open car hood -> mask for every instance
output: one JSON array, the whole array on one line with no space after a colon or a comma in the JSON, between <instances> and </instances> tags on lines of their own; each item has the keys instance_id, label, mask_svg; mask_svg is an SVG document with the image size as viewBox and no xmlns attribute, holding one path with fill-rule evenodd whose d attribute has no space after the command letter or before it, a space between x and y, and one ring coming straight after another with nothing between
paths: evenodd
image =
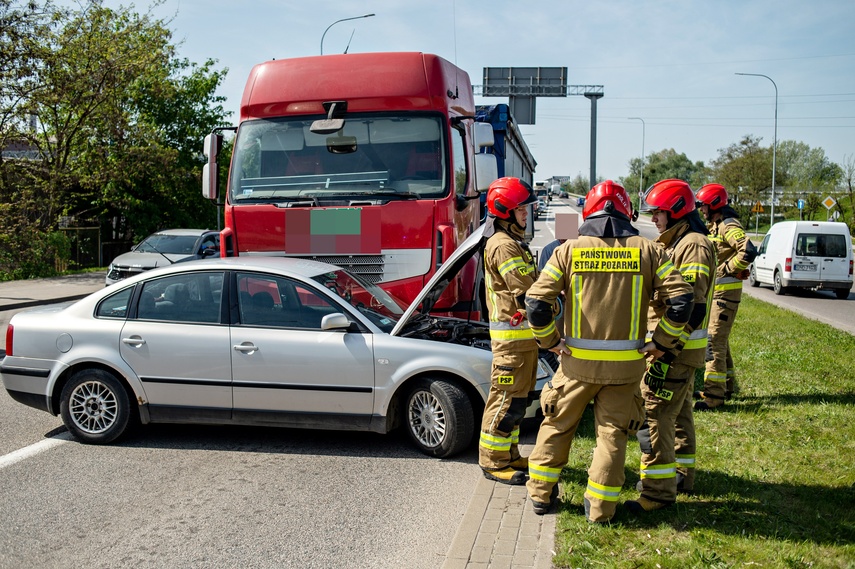
<instances>
[{"instance_id":1,"label":"open car hood","mask_svg":"<svg viewBox=\"0 0 855 569\"><path fill-rule=\"evenodd\" d=\"M391 335L398 335L411 319L418 309L419 314L429 313L447 286L459 273L472 258L483 250L483 246L486 240L484 236L486 224L482 224L460 245L444 263L406 310L392 331Z\"/></svg>"}]
</instances>

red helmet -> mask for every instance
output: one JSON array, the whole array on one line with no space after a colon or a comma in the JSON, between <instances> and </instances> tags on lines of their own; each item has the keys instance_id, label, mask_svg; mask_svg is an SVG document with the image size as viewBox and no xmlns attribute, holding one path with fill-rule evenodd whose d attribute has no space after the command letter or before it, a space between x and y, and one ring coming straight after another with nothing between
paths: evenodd
<instances>
[{"instance_id":1,"label":"red helmet","mask_svg":"<svg viewBox=\"0 0 855 569\"><path fill-rule=\"evenodd\" d=\"M663 210L668 211L671 219L679 219L690 213L696 209L695 198L690 186L686 182L676 179L666 179L653 184L645 193L641 199L640 210L646 212L657 210Z\"/></svg>"},{"instance_id":2,"label":"red helmet","mask_svg":"<svg viewBox=\"0 0 855 569\"><path fill-rule=\"evenodd\" d=\"M513 177L504 177L496 180L489 186L486 203L489 214L500 219L510 219L511 211L518 206L536 202L537 198L533 188L526 181Z\"/></svg>"},{"instance_id":3,"label":"red helmet","mask_svg":"<svg viewBox=\"0 0 855 569\"><path fill-rule=\"evenodd\" d=\"M633 215L632 205L629 196L624 188L611 180L607 180L594 186L588 193L586 197L582 213L583 220L587 219L589 216L605 212L606 213L617 212L627 217L628 219L632 219Z\"/></svg>"},{"instance_id":4,"label":"red helmet","mask_svg":"<svg viewBox=\"0 0 855 569\"><path fill-rule=\"evenodd\" d=\"M700 188L696 193L697 205L708 205L711 210L718 210L728 204L728 195L726 189L722 185L713 183L707 184Z\"/></svg>"}]
</instances>

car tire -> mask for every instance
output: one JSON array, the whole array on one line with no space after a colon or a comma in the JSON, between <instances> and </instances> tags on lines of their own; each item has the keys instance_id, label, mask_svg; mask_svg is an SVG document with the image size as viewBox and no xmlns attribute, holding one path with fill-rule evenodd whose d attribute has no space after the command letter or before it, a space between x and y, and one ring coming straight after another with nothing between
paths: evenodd
<instances>
[{"instance_id":1,"label":"car tire","mask_svg":"<svg viewBox=\"0 0 855 569\"><path fill-rule=\"evenodd\" d=\"M773 284L775 295L784 295L787 291L786 287L783 286L782 277L780 271L776 271L774 275L774 284Z\"/></svg>"},{"instance_id":2,"label":"car tire","mask_svg":"<svg viewBox=\"0 0 855 569\"><path fill-rule=\"evenodd\" d=\"M123 384L111 374L101 369L86 369L74 373L62 391L60 401L60 411L63 422L74 438L81 442L89 444L106 444L114 441L126 433L131 422L132 413L128 394Z\"/></svg>"},{"instance_id":3,"label":"car tire","mask_svg":"<svg viewBox=\"0 0 855 569\"><path fill-rule=\"evenodd\" d=\"M849 297L850 289L835 289L835 294L838 300L839 299L846 299Z\"/></svg>"},{"instance_id":4,"label":"car tire","mask_svg":"<svg viewBox=\"0 0 855 569\"><path fill-rule=\"evenodd\" d=\"M749 274L748 281L750 286L755 288L760 286L760 284L756 277L755 268L753 264L749 267Z\"/></svg>"},{"instance_id":5,"label":"car tire","mask_svg":"<svg viewBox=\"0 0 855 569\"><path fill-rule=\"evenodd\" d=\"M411 440L420 451L430 456L441 458L449 457L464 450L471 442L475 428L472 402L464 391L454 384L438 379L425 378L419 380L409 392L403 410L403 423Z\"/></svg>"}]
</instances>

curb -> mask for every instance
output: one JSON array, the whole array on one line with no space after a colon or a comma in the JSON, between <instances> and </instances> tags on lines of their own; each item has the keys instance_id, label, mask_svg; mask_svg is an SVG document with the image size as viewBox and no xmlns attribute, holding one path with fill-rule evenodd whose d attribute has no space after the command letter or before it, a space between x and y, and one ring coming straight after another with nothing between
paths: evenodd
<instances>
[{"instance_id":1,"label":"curb","mask_svg":"<svg viewBox=\"0 0 855 569\"><path fill-rule=\"evenodd\" d=\"M479 470L475 490L442 565L442 569L490 569L511 568L552 569L556 514L550 513L540 516L534 513L530 505L526 486L509 486L485 479ZM528 454L530 449L523 453Z\"/></svg>"}]
</instances>

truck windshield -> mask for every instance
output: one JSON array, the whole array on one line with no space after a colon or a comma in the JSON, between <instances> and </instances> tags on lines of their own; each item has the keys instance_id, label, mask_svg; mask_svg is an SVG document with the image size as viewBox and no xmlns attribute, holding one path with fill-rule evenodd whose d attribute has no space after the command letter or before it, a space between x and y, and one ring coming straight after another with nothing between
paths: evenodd
<instances>
[{"instance_id":1,"label":"truck windshield","mask_svg":"<svg viewBox=\"0 0 855 569\"><path fill-rule=\"evenodd\" d=\"M343 129L334 133L321 135L311 132L310 128L316 117L299 120L287 118L246 121L240 127L236 138L230 187L231 204L267 202L296 203L307 199L313 203L329 199L381 196L385 199L436 199L446 195L448 189L441 115L394 115L348 115Z\"/></svg>"}]
</instances>

